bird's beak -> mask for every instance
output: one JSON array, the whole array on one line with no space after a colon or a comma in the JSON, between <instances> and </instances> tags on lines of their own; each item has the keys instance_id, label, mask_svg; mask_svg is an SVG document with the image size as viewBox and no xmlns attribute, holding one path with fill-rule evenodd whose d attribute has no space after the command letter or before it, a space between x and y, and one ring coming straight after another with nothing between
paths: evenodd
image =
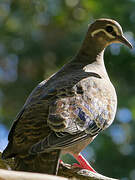
<instances>
[{"instance_id":1,"label":"bird's beak","mask_svg":"<svg viewBox=\"0 0 135 180\"><path fill-rule=\"evenodd\" d=\"M132 49L133 47L131 43L123 36L125 35L120 35L122 36L118 36L118 41L122 43L123 44L124 44L130 48Z\"/></svg>"}]
</instances>

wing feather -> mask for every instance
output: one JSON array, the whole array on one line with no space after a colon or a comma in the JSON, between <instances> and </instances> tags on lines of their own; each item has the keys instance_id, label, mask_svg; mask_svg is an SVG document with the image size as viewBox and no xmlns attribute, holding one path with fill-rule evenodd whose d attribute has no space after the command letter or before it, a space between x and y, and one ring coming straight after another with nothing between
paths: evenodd
<instances>
[{"instance_id":1,"label":"wing feather","mask_svg":"<svg viewBox=\"0 0 135 180\"><path fill-rule=\"evenodd\" d=\"M63 98L64 97L59 97L51 102L49 106L49 111L48 120L47 122L53 133L39 142L32 146L30 153L42 152L47 151L54 149L62 149L75 144L86 139L91 137L95 137L98 134L104 129L106 128L109 115L109 113L106 115L107 112L106 105L104 102L105 96L101 97L98 101L99 95L100 94L98 94L100 90L95 93L95 90L93 97L91 91L92 87L89 89L85 87L89 92L91 94L86 93L82 84L77 84L73 87L72 91L72 93L74 89L74 96L71 97L67 95ZM100 101L102 101L102 97L103 98L103 102L101 105ZM92 82L92 79L88 79L91 80Z\"/></svg>"}]
</instances>

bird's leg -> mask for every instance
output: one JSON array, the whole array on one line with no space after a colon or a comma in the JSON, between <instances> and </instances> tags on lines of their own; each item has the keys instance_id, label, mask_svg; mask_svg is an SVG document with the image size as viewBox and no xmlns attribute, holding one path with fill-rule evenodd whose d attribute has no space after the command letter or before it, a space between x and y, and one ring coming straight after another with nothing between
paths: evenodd
<instances>
[{"instance_id":1,"label":"bird's leg","mask_svg":"<svg viewBox=\"0 0 135 180\"><path fill-rule=\"evenodd\" d=\"M62 164L63 164L63 162L60 158L59 163Z\"/></svg>"},{"instance_id":2,"label":"bird's leg","mask_svg":"<svg viewBox=\"0 0 135 180\"><path fill-rule=\"evenodd\" d=\"M80 163L78 164L76 163L72 166L80 167L82 169L86 169L91 171L95 173L97 172L91 167L91 166L85 158L80 154L78 155L74 154L74 158ZM79 164L80 164L80 165L79 166Z\"/></svg>"},{"instance_id":3,"label":"bird's leg","mask_svg":"<svg viewBox=\"0 0 135 180\"><path fill-rule=\"evenodd\" d=\"M74 158L80 163L78 164L79 163L75 163L74 162L73 167L77 167L82 169L86 169L95 173L97 173L91 166L85 158L80 154L79 155L77 154L73 154L75 155L72 154ZM60 162L58 163L63 164L63 161L61 160L58 161Z\"/></svg>"}]
</instances>

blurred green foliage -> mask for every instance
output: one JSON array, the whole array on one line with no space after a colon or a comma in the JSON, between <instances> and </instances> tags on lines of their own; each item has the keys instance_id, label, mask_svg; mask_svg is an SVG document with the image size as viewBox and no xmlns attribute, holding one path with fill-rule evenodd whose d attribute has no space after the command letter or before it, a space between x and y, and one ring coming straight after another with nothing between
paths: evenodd
<instances>
[{"instance_id":1,"label":"blurred green foliage","mask_svg":"<svg viewBox=\"0 0 135 180\"><path fill-rule=\"evenodd\" d=\"M5 125L9 128L14 118L24 103L28 95L37 84L55 72L75 54L81 45L81 43L87 30L88 24L97 18L105 17L117 20L123 27L126 36L134 46L135 44L134 38L135 28L135 0L121 0L117 1L111 0L58 0L0 0L0 123ZM135 129L135 65L135 47L131 50L120 45L113 45L108 47L105 53L105 62L108 73L114 85L115 85L118 97L118 112L114 124L107 130L103 133L90 145L86 149L83 153L91 162L99 173L115 177L119 177L125 180L135 180L135 137L134 133Z\"/></svg>"}]
</instances>

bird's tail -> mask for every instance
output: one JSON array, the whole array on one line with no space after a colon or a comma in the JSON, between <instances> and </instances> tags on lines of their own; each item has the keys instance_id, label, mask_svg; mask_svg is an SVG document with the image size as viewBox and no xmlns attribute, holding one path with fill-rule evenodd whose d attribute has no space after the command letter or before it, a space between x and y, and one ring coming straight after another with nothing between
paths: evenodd
<instances>
[{"instance_id":1,"label":"bird's tail","mask_svg":"<svg viewBox=\"0 0 135 180\"><path fill-rule=\"evenodd\" d=\"M32 172L43 173L56 175L58 170L59 162L59 160L60 150L56 150L48 153L42 153L34 155L20 156L15 156L14 161L15 159L15 163L14 170L21 171Z\"/></svg>"}]
</instances>

